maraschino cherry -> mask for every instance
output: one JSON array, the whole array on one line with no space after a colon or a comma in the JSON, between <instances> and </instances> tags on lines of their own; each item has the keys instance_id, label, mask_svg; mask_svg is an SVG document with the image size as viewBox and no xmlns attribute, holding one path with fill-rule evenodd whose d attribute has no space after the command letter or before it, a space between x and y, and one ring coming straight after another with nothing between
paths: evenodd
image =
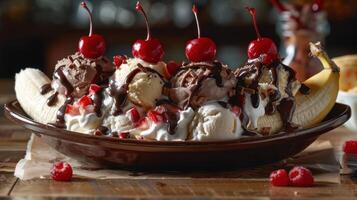
<instances>
[{"instance_id":1,"label":"maraschino cherry","mask_svg":"<svg viewBox=\"0 0 357 200\"><path fill-rule=\"evenodd\" d=\"M81 5L87 12L89 16L90 23L90 27L89 34L90 35L81 37L79 43L79 49L80 53L82 53L84 57L88 58L95 59L101 56L103 56L106 49L106 45L105 42L104 37L98 34L92 34L92 14L88 8L85 2L82 2Z\"/></svg>"},{"instance_id":2,"label":"maraschino cherry","mask_svg":"<svg viewBox=\"0 0 357 200\"><path fill-rule=\"evenodd\" d=\"M137 11L142 13L145 19L147 30L147 38L144 40L137 40L133 45L132 49L132 53L135 58L138 58L150 63L155 63L159 62L162 58L164 54L164 50L162 45L159 40L151 37L149 24L147 16L139 1L138 1L136 5L136 9Z\"/></svg>"},{"instance_id":3,"label":"maraschino cherry","mask_svg":"<svg viewBox=\"0 0 357 200\"><path fill-rule=\"evenodd\" d=\"M198 33L198 38L190 40L187 44L186 47L185 52L187 59L193 62L213 61L215 57L216 53L216 45L213 41L213 40L207 37L200 37L200 27L197 14L198 12L197 6L193 5L192 11L195 17Z\"/></svg>"},{"instance_id":4,"label":"maraschino cherry","mask_svg":"<svg viewBox=\"0 0 357 200\"><path fill-rule=\"evenodd\" d=\"M264 64L269 64L273 61L279 58L276 44L269 38L263 37L260 35L256 21L256 12L255 8L246 7L246 8L252 16L253 20L254 27L258 38L250 43L248 47L248 55L249 59L254 59L259 57L262 55L264 56L263 63Z\"/></svg>"}]
</instances>

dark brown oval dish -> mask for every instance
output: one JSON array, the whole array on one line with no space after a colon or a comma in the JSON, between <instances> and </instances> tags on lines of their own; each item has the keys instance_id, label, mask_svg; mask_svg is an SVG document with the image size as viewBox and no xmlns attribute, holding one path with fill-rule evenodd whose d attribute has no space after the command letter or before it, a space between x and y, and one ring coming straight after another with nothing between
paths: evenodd
<instances>
[{"instance_id":1,"label":"dark brown oval dish","mask_svg":"<svg viewBox=\"0 0 357 200\"><path fill-rule=\"evenodd\" d=\"M278 161L294 155L300 152L317 139L318 136L331 130L341 125L348 120L351 114L351 108L343 104L336 103L331 111L325 119L314 127L300 130L290 133L280 133L272 136L262 137L256 137L226 141L212 142L168 142L132 140L101 136L86 135L57 128L35 122L25 114L17 100L5 104L5 115L12 121L36 133L45 139L45 141L60 152L71 157L83 162L91 163L105 167L110 168L149 169L173 169L190 170L196 168L221 168L244 167L258 165Z\"/></svg>"}]
</instances>

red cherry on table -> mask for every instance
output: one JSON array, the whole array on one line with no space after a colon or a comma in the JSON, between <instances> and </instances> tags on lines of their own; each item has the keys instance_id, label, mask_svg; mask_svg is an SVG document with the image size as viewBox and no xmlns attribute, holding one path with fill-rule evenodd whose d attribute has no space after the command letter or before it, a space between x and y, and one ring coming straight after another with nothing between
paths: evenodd
<instances>
[{"instance_id":1,"label":"red cherry on table","mask_svg":"<svg viewBox=\"0 0 357 200\"><path fill-rule=\"evenodd\" d=\"M164 50L162 45L159 40L151 37L149 24L148 19L146 13L139 2L137 2L136 6L136 10L142 13L145 19L147 31L147 38L144 40L137 40L133 45L132 49L132 53L135 58L138 58L150 63L156 63L163 59L164 54Z\"/></svg>"},{"instance_id":2,"label":"red cherry on table","mask_svg":"<svg viewBox=\"0 0 357 200\"><path fill-rule=\"evenodd\" d=\"M58 181L70 181L72 178L73 172L72 168L70 164L66 162L58 162L54 163L51 169L50 174L52 179Z\"/></svg>"},{"instance_id":3,"label":"red cherry on table","mask_svg":"<svg viewBox=\"0 0 357 200\"><path fill-rule=\"evenodd\" d=\"M79 42L79 46L78 46L80 53L82 53L84 57L88 58L95 59L103 55L106 49L106 44L103 36L102 36L98 34L92 34L92 15L87 6L85 2L82 2L81 5L87 12L89 16L90 22L90 29L89 34L90 35L81 37Z\"/></svg>"},{"instance_id":4,"label":"red cherry on table","mask_svg":"<svg viewBox=\"0 0 357 200\"><path fill-rule=\"evenodd\" d=\"M198 33L198 37L197 39L193 39L188 42L185 49L185 52L187 59L193 62L213 61L216 55L216 45L213 41L212 39L205 37L200 37L200 28L198 19L197 15L198 11L196 6L194 4L192 10L194 14L196 22Z\"/></svg>"},{"instance_id":5,"label":"red cherry on table","mask_svg":"<svg viewBox=\"0 0 357 200\"><path fill-rule=\"evenodd\" d=\"M263 64L269 64L275 60L279 58L277 47L275 43L269 38L263 37L260 35L256 21L256 12L255 8L246 7L246 8L252 16L253 20L254 27L258 38L250 43L247 50L249 59L254 59L259 57L262 56L264 57L263 62Z\"/></svg>"}]
</instances>

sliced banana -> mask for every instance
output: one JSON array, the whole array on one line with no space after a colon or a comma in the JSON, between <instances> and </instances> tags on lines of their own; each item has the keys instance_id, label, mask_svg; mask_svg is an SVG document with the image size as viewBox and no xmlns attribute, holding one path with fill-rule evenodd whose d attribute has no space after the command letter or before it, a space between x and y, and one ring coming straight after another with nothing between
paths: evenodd
<instances>
[{"instance_id":1,"label":"sliced banana","mask_svg":"<svg viewBox=\"0 0 357 200\"><path fill-rule=\"evenodd\" d=\"M58 100L56 104L51 106L47 106L47 101L48 97L52 95L55 91L51 91L44 95L41 94L41 88L43 85L51 83L51 81L44 73L37 69L27 68L17 73L15 77L15 90L17 99L25 112L33 119L38 122L43 123L55 123L56 119L57 112L63 104L65 100L65 97L61 95L58 95Z\"/></svg>"}]
</instances>

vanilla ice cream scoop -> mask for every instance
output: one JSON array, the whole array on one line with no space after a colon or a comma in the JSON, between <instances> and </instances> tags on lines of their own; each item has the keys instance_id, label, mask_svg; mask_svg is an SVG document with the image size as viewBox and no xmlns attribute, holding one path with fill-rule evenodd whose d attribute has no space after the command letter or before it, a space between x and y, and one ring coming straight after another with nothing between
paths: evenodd
<instances>
[{"instance_id":1,"label":"vanilla ice cream scoop","mask_svg":"<svg viewBox=\"0 0 357 200\"><path fill-rule=\"evenodd\" d=\"M213 141L235 139L241 137L243 130L241 126L241 122L239 118L233 112L217 103L209 103L200 107L196 113L190 125L189 130L189 140L198 141Z\"/></svg>"},{"instance_id":2,"label":"vanilla ice cream scoop","mask_svg":"<svg viewBox=\"0 0 357 200\"><path fill-rule=\"evenodd\" d=\"M117 88L119 93L126 93L129 100L133 103L140 106L148 109L154 107L157 100L161 97L162 91L164 84L164 79L160 71L156 71L156 69L161 69L163 63L161 62L155 65L146 63L142 61L137 61L140 59L128 59L125 63L120 66L120 68L115 71L114 75L111 79L113 84L112 88ZM123 94L118 94L117 97L123 96ZM116 96L115 95L115 90L112 95ZM119 91L120 89L126 91ZM145 65L141 64L144 63Z\"/></svg>"}]
</instances>

